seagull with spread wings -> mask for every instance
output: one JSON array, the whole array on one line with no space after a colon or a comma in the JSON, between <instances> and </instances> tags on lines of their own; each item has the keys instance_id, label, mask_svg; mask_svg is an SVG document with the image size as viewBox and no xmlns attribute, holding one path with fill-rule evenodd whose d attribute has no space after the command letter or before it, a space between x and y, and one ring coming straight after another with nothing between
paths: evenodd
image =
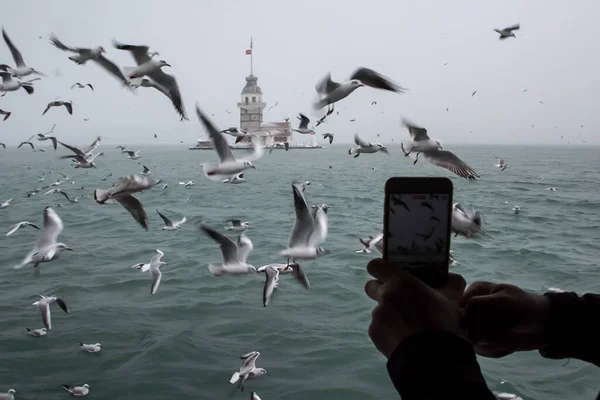
<instances>
[{"instance_id":1,"label":"seagull with spread wings","mask_svg":"<svg viewBox=\"0 0 600 400\"><path fill-rule=\"evenodd\" d=\"M11 91L15 91L22 88L30 95L34 93L34 88L31 82L40 78L36 78L28 81L22 81L13 79L10 72L0 72L0 77L2 77L2 82L0 85L0 92L4 92L1 97L5 96L7 92Z\"/></svg>"},{"instance_id":2,"label":"seagull with spread wings","mask_svg":"<svg viewBox=\"0 0 600 400\"><path fill-rule=\"evenodd\" d=\"M0 110L0 115L4 115L3 121L5 121L10 117L12 113L7 111L5 111L1 109Z\"/></svg>"},{"instance_id":3,"label":"seagull with spread wings","mask_svg":"<svg viewBox=\"0 0 600 400\"><path fill-rule=\"evenodd\" d=\"M473 181L481 176L452 152L442 149L442 145L440 141L429 137L425 128L419 127L404 119L403 124L409 131L412 140L405 145L402 141L401 147L405 157L415 153L416 156L413 164L417 163L419 154L423 154L426 160L435 165L449 170L457 175Z\"/></svg>"},{"instance_id":4,"label":"seagull with spread wings","mask_svg":"<svg viewBox=\"0 0 600 400\"><path fill-rule=\"evenodd\" d=\"M500 35L499 38L501 40L511 37L516 37L513 32L515 30L519 30L521 25L517 24L516 25L504 28L505 29L494 29L494 31L498 33Z\"/></svg>"},{"instance_id":5,"label":"seagull with spread wings","mask_svg":"<svg viewBox=\"0 0 600 400\"><path fill-rule=\"evenodd\" d=\"M77 82L71 86L71 90L72 89L76 87L78 88L82 88L89 87L93 92L94 90L94 89L92 85L90 84L89 83L84 85L78 82Z\"/></svg>"},{"instance_id":6,"label":"seagull with spread wings","mask_svg":"<svg viewBox=\"0 0 600 400\"><path fill-rule=\"evenodd\" d=\"M2 28L3 37L11 53L16 65L16 68L12 68L5 64L0 64L0 70L8 72L15 77L22 77L27 76L31 74L37 74L43 76L46 74L41 73L33 68L26 65L20 52L13 43L7 34L4 28Z\"/></svg>"},{"instance_id":7,"label":"seagull with spread wings","mask_svg":"<svg viewBox=\"0 0 600 400\"><path fill-rule=\"evenodd\" d=\"M24 145L30 145L33 150L35 150L35 148L32 142L31 141L35 136L36 135L32 135L30 138L25 141L21 142L17 148L21 148Z\"/></svg>"},{"instance_id":8,"label":"seagull with spread wings","mask_svg":"<svg viewBox=\"0 0 600 400\"><path fill-rule=\"evenodd\" d=\"M42 116L45 115L48 110L53 107L57 107L64 106L70 115L71 115L73 114L73 110L72 101L53 101L49 103L48 104L42 115Z\"/></svg>"},{"instance_id":9,"label":"seagull with spread wings","mask_svg":"<svg viewBox=\"0 0 600 400\"><path fill-rule=\"evenodd\" d=\"M389 154L386 147L379 143L375 143L367 142L362 139L356 133L353 140L357 146L349 149L347 154L355 154L354 158L356 158L362 153L370 154L371 153L375 153L380 151L386 154Z\"/></svg>"}]
</instances>

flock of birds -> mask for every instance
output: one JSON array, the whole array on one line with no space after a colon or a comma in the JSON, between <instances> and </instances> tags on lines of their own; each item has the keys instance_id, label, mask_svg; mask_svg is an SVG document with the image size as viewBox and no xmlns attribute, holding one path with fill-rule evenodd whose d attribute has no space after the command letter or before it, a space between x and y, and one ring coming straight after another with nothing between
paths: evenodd
<instances>
[{"instance_id":1,"label":"flock of birds","mask_svg":"<svg viewBox=\"0 0 600 400\"><path fill-rule=\"evenodd\" d=\"M279 285L280 275L291 275L305 290L310 288L308 277L298 261L315 260L329 252L321 245L326 241L328 231L327 204L310 204L305 195L310 182L293 181L292 185L295 219L287 245L278 254L285 262L256 267L246 262L254 244L244 232L250 227L248 222L231 219L226 231L240 232L236 241L202 222L197 222L198 229L218 245L222 253L222 263L207 266L213 276L245 274L264 274L263 305L267 307ZM153 87L169 98L181 118L188 119L175 78L163 72L161 68L170 66L166 61L154 59L158 52L150 52L148 46L127 45L113 40L115 49L130 51L138 67L120 67L105 57L106 50L101 46L92 48L68 47L52 34L49 41L58 49L72 53L69 59L82 66L89 61L96 63L118 79L131 90L141 87ZM254 163L264 155L264 145L256 135L233 128L218 130L201 108L196 106L197 117L207 130L219 160L215 163L203 163L203 172L206 178L219 183L245 183L244 172L255 167ZM67 244L57 241L64 227L59 214L51 207L44 207L42 227L28 221L22 221L10 227L6 237L15 234L20 228L29 227L41 231L31 250L15 268L33 265L35 274L39 276L42 264L57 260L63 252L73 250ZM402 150L405 157L413 156L415 165L420 155L433 164L446 169L463 178L475 180L481 176L453 153L443 148L440 140L430 138L426 129L404 119L403 124L408 130L411 140L402 143ZM144 165L144 172L120 178L111 188L94 190L93 197L97 204L119 204L147 231L150 224L143 204L133 195L151 189L163 181L151 177L151 171ZM315 109L327 108L327 113L320 121L333 113L335 104L347 97L358 88L366 86L396 93L407 91L372 69L359 67L346 82L334 82L329 73L316 84L316 91L321 97L314 105ZM5 93L23 88L30 94L34 94L33 80L23 82L22 78L32 74L45 75L25 64L20 53L3 28L3 37L13 56L16 66L0 65L2 80L0 91ZM48 132L37 134L38 141L50 140L56 151L58 143L71 153L59 158L72 160L75 168L98 168L94 160L103 152L93 153L102 143L99 135L89 147L79 148L59 141L53 133L54 127ZM452 233L470 238L477 236L488 236L483 229L483 218L480 212L466 210L456 202L452 209ZM42 317L43 328L26 330L33 337L45 337L52 328L51 304L55 303L67 314L69 310L64 300L56 296L41 295L33 304ZM243 391L245 381L268 375L266 369L255 367L259 352L253 351L241 356L242 364L238 371L233 374L229 382ZM157 294L162 277L163 252L157 248L150 262L131 266L151 276L150 295ZM244 157L235 158L224 134L234 135L237 139L250 136L253 151ZM361 154L388 153L388 149L379 143L370 143L355 135L356 146L347 151L357 157ZM374 249L380 252L383 233L359 239L364 248L358 252L370 253ZM187 218L175 221L156 210L164 224L163 230L173 231L181 228ZM90 391L90 385L61 385L64 389L76 396L86 396ZM72 199L60 187L60 179L45 188L52 187L46 194L60 193L71 203L77 202L78 198ZM310 120L300 113L300 124L295 131L301 134L315 133L308 126ZM103 349L101 343L89 344L79 343L83 352L98 353ZM53 107L64 107L71 115L73 108L70 102L56 101L49 103L43 114ZM497 31L502 39L513 36L518 25ZM124 146L118 146L132 161L141 158L139 151L126 150ZM6 393L0 394L0 400L14 400L15 390L11 389ZM94 90L92 85L77 82L71 87ZM504 159L498 159L498 166L503 172L508 166ZM11 205L11 199L0 204L0 210ZM28 196L34 196L44 188L28 191ZM324 138L333 143L334 134L324 134ZM28 145L35 148L29 138L18 146ZM259 395L252 391L251 400L260 400ZM178 182L185 187L193 186L193 182ZM0 110L6 120L11 113ZM456 264L451 250L451 264ZM70 178L62 174L66 181Z\"/></svg>"}]
</instances>

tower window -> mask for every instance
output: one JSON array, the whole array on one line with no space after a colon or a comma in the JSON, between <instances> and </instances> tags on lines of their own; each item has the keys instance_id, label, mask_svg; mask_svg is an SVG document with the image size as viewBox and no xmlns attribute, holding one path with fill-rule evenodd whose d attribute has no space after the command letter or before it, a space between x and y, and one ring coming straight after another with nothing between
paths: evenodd
<instances>
[{"instance_id":1,"label":"tower window","mask_svg":"<svg viewBox=\"0 0 600 400\"><path fill-rule=\"evenodd\" d=\"M252 96L252 103L256 103L256 97L254 96Z\"/></svg>"},{"instance_id":2,"label":"tower window","mask_svg":"<svg viewBox=\"0 0 600 400\"><path fill-rule=\"evenodd\" d=\"M246 96L245 99L245 104L249 104L249 97Z\"/></svg>"}]
</instances>

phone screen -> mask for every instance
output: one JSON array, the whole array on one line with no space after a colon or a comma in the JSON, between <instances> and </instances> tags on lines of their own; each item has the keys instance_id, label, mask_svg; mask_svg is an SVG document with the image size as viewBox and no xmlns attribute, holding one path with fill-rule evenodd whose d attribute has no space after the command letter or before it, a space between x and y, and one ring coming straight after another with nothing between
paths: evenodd
<instances>
[{"instance_id":1,"label":"phone screen","mask_svg":"<svg viewBox=\"0 0 600 400\"><path fill-rule=\"evenodd\" d=\"M391 193L388 200L387 249L387 258L389 262L401 264L406 263L408 267L418 267L424 264L436 266L445 266L449 252L449 219L451 196L447 193Z\"/></svg>"}]
</instances>

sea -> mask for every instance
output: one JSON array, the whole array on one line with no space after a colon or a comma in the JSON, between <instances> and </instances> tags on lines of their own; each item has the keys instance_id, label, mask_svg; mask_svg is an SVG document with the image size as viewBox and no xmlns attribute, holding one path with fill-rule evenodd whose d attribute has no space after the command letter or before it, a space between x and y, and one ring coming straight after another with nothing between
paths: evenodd
<instances>
[{"instance_id":1,"label":"sea","mask_svg":"<svg viewBox=\"0 0 600 400\"><path fill-rule=\"evenodd\" d=\"M386 371L385 358L377 352L367 333L374 304L364 293L367 262L379 254L360 254L359 237L376 234L382 231L384 183L392 176L449 176L454 183L454 201L483 212L486 229L493 239L453 238L451 247L460 265L452 269L470 283L479 280L513 284L539 294L551 286L579 293L600 293L600 157L595 146L452 146L452 150L482 175L479 181L467 181L421 159L414 167L397 146L389 146L390 154L364 154L356 159L348 155L348 145L333 145L325 149L267 152L245 176L247 183L234 185L206 180L200 164L217 160L215 151L189 151L183 146L141 146L139 160L130 160L112 145L100 144L104 155L96 159L98 169L75 169L57 156L69 153L64 149L35 152L27 148L0 150L0 202L13 198L9 207L0 210L0 227L7 232L10 225L25 220L41 225L43 208L52 205L65 223L60 239L75 250L43 265L37 278L30 267L12 269L31 250L39 231L26 226L9 237L0 236L0 392L16 389L16 399L62 399L69 395L60 385L90 385L91 399L247 399L254 390L262 400L358 400L398 398ZM255 246L247 261L256 266L285 261L276 253L286 247L294 216L291 181L311 181L305 192L310 204L328 204L329 233L324 245L331 253L315 261L302 263L312 286L306 291L288 275L281 275L279 288L266 308L262 303L264 274L213 277L206 267L221 260L219 246L196 228L200 221L234 237L223 229L230 218L249 222L247 233ZM484 375L491 390L516 394L525 399L593 399L600 388L600 368L575 360L546 360L536 352L524 352L497 359L478 358ZM136 195L149 215L150 227L147 232L119 205L97 205L93 199L94 188L108 188L120 177L141 172L144 165L167 184ZM43 338L28 336L25 328L42 328L42 319L33 304L39 294L59 296L70 306L68 315L52 304L52 330ZM270 374L247 382L243 393L228 383L231 375L240 368L242 354L259 350L257 364ZM157 248L164 252L163 278L157 293L150 296L151 276L131 266L148 262ZM26 192L57 181L70 197L86 195L73 205L60 194L44 194L48 187L28 199ZM188 221L177 231L164 231L156 209L174 220L186 216ZM102 352L93 355L80 350L79 343L102 343ZM510 165L504 172L495 167L495 157L505 157ZM178 183L191 180L196 184L186 189ZM516 216L511 209L517 204L522 211Z\"/></svg>"}]
</instances>

